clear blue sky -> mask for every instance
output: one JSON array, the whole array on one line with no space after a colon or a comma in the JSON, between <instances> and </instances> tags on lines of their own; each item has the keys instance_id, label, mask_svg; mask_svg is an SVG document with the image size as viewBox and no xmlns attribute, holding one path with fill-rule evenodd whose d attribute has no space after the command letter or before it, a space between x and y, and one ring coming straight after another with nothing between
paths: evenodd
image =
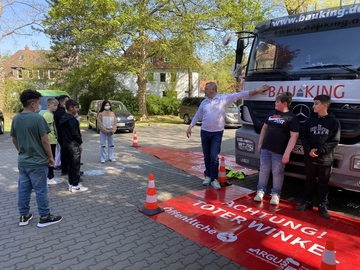
<instances>
[{"instance_id":1,"label":"clear blue sky","mask_svg":"<svg viewBox=\"0 0 360 270\"><path fill-rule=\"evenodd\" d=\"M0 18L0 32L1 36L5 33L10 33L14 30L35 20L41 20L43 14L47 14L48 6L45 0L6 1L2 0L3 8ZM27 44L32 49L50 49L50 40L43 34L33 31L30 26L30 27L18 29L17 32L22 34L27 33L27 35L12 34L1 39L0 42L0 54L13 54L17 51L24 48Z\"/></svg>"},{"instance_id":2,"label":"clear blue sky","mask_svg":"<svg viewBox=\"0 0 360 270\"><path fill-rule=\"evenodd\" d=\"M39 49L43 49L47 50L50 49L50 39L45 36L44 34L40 33L35 33L30 36L26 36L14 35L9 36L0 41L0 50L1 54L5 54L9 53L11 55L15 53L17 51L25 48L26 45L28 45L30 49L34 50Z\"/></svg>"}]
</instances>

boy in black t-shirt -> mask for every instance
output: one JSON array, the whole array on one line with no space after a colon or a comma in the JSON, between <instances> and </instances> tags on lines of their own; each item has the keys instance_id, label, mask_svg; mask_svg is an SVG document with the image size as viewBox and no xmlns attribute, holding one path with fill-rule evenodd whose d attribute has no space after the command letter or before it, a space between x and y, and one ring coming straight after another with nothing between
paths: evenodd
<instances>
[{"instance_id":1,"label":"boy in black t-shirt","mask_svg":"<svg viewBox=\"0 0 360 270\"><path fill-rule=\"evenodd\" d=\"M297 118L288 108L292 101L292 94L288 92L285 92L278 95L275 102L275 110L270 113L267 117L261 131L258 144L258 150L260 154L260 165L259 180L257 188L257 193L253 200L258 201L262 201L264 194L266 190L269 177L271 171L273 176L273 186L271 192L272 197L270 203L274 205L280 204L279 203L284 177L284 172L285 164L289 162L290 154L294 147L298 138L300 129L300 124Z\"/></svg>"}]
</instances>

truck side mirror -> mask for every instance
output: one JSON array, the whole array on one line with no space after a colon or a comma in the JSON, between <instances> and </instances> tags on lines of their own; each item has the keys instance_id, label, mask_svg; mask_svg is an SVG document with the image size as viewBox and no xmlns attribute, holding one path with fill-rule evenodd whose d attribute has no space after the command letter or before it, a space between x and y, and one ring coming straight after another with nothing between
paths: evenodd
<instances>
[{"instance_id":1,"label":"truck side mirror","mask_svg":"<svg viewBox=\"0 0 360 270\"><path fill-rule=\"evenodd\" d=\"M243 53L244 47L244 40L242 39L238 39L237 43L236 52L235 50L236 56L235 65L237 64L241 64L242 62Z\"/></svg>"},{"instance_id":2,"label":"truck side mirror","mask_svg":"<svg viewBox=\"0 0 360 270\"><path fill-rule=\"evenodd\" d=\"M237 41L237 46L235 52L236 53L235 62L234 68L232 74L233 77L237 78L241 75L242 71L242 67L241 64L243 55L244 45L244 40L239 38Z\"/></svg>"}]
</instances>

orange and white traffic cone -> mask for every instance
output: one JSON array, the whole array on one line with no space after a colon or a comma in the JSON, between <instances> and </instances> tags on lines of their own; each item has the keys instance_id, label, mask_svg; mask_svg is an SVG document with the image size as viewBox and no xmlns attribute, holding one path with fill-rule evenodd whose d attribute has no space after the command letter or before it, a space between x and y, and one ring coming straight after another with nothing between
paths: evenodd
<instances>
[{"instance_id":1,"label":"orange and white traffic cone","mask_svg":"<svg viewBox=\"0 0 360 270\"><path fill-rule=\"evenodd\" d=\"M328 239L326 242L325 250L324 251L321 264L320 266L320 270L336 270L336 262L334 245L334 241Z\"/></svg>"},{"instance_id":2,"label":"orange and white traffic cone","mask_svg":"<svg viewBox=\"0 0 360 270\"><path fill-rule=\"evenodd\" d=\"M134 135L133 136L132 147L138 147L138 145L137 134L135 130L133 133Z\"/></svg>"},{"instance_id":3,"label":"orange and white traffic cone","mask_svg":"<svg viewBox=\"0 0 360 270\"><path fill-rule=\"evenodd\" d=\"M161 208L158 206L158 204L156 196L156 190L155 185L154 178L153 174L149 174L149 179L147 193L145 205L145 207L141 210L139 211L149 216L151 216L165 211Z\"/></svg>"},{"instance_id":4,"label":"orange and white traffic cone","mask_svg":"<svg viewBox=\"0 0 360 270\"><path fill-rule=\"evenodd\" d=\"M227 180L226 176L225 159L223 156L221 158L219 171L218 176L218 180L220 184L220 186L225 187L231 185Z\"/></svg>"}]
</instances>

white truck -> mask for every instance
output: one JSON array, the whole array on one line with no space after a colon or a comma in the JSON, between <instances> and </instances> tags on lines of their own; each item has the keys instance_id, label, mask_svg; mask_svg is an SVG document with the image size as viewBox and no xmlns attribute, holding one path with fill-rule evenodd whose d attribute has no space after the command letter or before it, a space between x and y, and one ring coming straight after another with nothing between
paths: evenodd
<instances>
[{"instance_id":1,"label":"white truck","mask_svg":"<svg viewBox=\"0 0 360 270\"><path fill-rule=\"evenodd\" d=\"M244 71L245 89L254 89L264 84L268 84L270 88L266 95L256 95L244 99L240 109L240 122L243 126L236 131L235 145L236 162L242 166L255 169L259 169L259 155L257 148L259 134L267 114L274 109L275 96L279 93L286 91L293 93L293 101L290 108L297 116L301 123L305 122L312 113L313 98L317 95L324 94L331 96L332 102L330 109L341 122L341 140L339 145L336 149L335 158L330 184L340 188L360 192L360 4L353 5L308 12L266 21L258 24L253 33L245 32L237 32L238 36L234 74L238 79L241 72L241 65L243 54L248 55L247 65ZM285 175L305 179L303 159L303 148L299 139L285 168ZM244 42L252 42L250 50L244 48Z\"/></svg>"}]
</instances>

